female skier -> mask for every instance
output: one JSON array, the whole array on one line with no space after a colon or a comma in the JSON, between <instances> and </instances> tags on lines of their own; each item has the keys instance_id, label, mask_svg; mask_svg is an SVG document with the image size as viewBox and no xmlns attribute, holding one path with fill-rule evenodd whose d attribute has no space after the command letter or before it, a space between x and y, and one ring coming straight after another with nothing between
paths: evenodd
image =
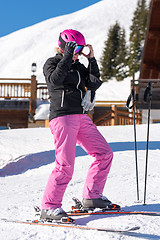
<instances>
[{"instance_id":1,"label":"female skier","mask_svg":"<svg viewBox=\"0 0 160 240\"><path fill-rule=\"evenodd\" d=\"M100 75L99 70L92 46L86 43L84 37L79 31L68 29L60 33L58 44L58 52L55 56L48 59L44 65L43 70L48 89L50 96L50 115L49 120L50 124L50 128L54 138L56 160L55 161L55 167L50 176L43 196L42 203L41 219L61 220L62 217L67 217L67 213L61 208L62 204L62 199L69 181L71 180L74 168L76 143L77 143L90 155L94 158L94 161L90 167L88 172L83 191L83 208L105 208L113 203L106 198L102 194L111 165L113 153L107 142L94 125L87 113L90 110L94 107L95 96L95 92L101 85ZM88 68L79 62L78 57L81 54L88 59ZM84 47L88 47L90 53L86 54L82 52Z\"/></svg>"}]
</instances>

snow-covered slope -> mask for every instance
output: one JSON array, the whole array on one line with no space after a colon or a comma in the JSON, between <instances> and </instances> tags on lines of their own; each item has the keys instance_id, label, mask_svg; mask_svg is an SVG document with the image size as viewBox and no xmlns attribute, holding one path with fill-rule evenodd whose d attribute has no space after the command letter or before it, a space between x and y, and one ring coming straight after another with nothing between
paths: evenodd
<instances>
[{"instance_id":1,"label":"snow-covered slope","mask_svg":"<svg viewBox=\"0 0 160 240\"><path fill-rule=\"evenodd\" d=\"M44 81L42 71L42 67L47 58L55 54L55 48L57 45L57 41L60 32L67 28L71 28L76 29L80 31L85 35L87 43L91 43L94 47L95 53L96 58L99 60L103 50L104 42L106 38L109 27L114 24L117 19L121 25L126 28L127 37L129 33L129 28L133 14L137 4L137 0L132 1L128 0L103 0L91 6L81 10L74 13L49 19L27 28L22 29L18 31L1 38L0 39L0 77L30 77L31 71L31 66L32 62L36 62L38 67L37 72L37 76L39 81ZM84 59L84 63L86 63Z\"/></svg>"},{"instance_id":2,"label":"snow-covered slope","mask_svg":"<svg viewBox=\"0 0 160 240\"><path fill-rule=\"evenodd\" d=\"M34 213L33 206L40 205L45 186L48 178L54 166L55 157L54 146L52 136L48 128L6 130L0 131L0 203L1 207L0 214L0 218L15 219L24 220L33 218ZM140 203L137 203L135 169L134 146L133 126L97 127L109 143L114 152L114 158L110 173L104 191L104 195L127 210L141 210L156 211L160 212L160 177L159 173L160 165L160 124L151 125L150 136L148 170L147 191L146 206L143 206L144 183L146 139L147 131L147 125L137 125L138 155L139 181L140 187ZM159 217L152 216L129 215L125 216L112 216L102 217L98 216L77 218L77 224L93 227L127 228L127 226L141 226L140 230L133 233L123 235L93 231L74 230L36 226L32 226L7 223L0 220L0 235L2 240L49 240L53 239L60 240L95 240L99 239L106 240L115 240L160 239L160 222ZM89 156L77 144L75 167L73 178L69 184L63 199L63 208L69 211L72 204L72 197L75 196L81 199L82 195L83 187L87 171L93 159Z\"/></svg>"}]
</instances>

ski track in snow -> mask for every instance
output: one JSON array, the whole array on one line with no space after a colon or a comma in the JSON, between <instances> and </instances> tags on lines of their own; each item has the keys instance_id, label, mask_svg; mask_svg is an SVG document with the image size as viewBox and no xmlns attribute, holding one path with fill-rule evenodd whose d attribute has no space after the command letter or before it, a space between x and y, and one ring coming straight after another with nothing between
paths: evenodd
<instances>
[{"instance_id":1,"label":"ski track in snow","mask_svg":"<svg viewBox=\"0 0 160 240\"><path fill-rule=\"evenodd\" d=\"M54 146L52 136L48 128L5 130L0 131L0 145L1 149L0 156L0 201L1 205L0 218L16 219L23 220L34 218L34 214L33 205L41 205L41 200L47 180L54 166ZM137 210L156 211L160 212L160 206L159 202L160 196L160 188L159 184L160 180L159 172L160 166L160 124L150 124L150 138L148 168L147 191L146 206L143 206L144 182L145 156L145 146L147 129L147 125L141 125L137 126L137 142L141 143L138 152L139 182L140 194L140 203L137 204L135 170L135 162L133 145L134 139L134 135L133 126L97 127L113 148L114 154L114 158L110 173L104 190L104 194L115 203L119 204L127 210ZM69 240L76 239L81 240L94 239L126 239L160 239L160 218L152 216L130 215L124 216L83 216L76 218L77 224L93 227L127 228L127 226L141 226L140 230L130 233L121 234L72 229L55 228L39 226L31 226L12 223L6 223L0 220L0 235L2 240L46 239ZM81 200L83 187L87 171L93 159L86 154L84 150L77 146L75 168L73 178L69 184L64 196L63 203L63 208L68 211L73 204L72 197L75 196Z\"/></svg>"}]
</instances>

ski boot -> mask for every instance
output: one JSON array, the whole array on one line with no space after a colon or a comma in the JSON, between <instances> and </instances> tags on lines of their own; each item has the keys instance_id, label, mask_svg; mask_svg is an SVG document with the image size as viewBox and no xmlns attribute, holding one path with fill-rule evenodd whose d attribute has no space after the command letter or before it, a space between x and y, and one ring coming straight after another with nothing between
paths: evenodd
<instances>
[{"instance_id":1,"label":"ski boot","mask_svg":"<svg viewBox=\"0 0 160 240\"><path fill-rule=\"evenodd\" d=\"M75 223L75 220L68 216L66 212L61 208L58 208L49 210L42 209L41 212L40 219L44 221L52 222L54 221L62 223Z\"/></svg>"},{"instance_id":2,"label":"ski boot","mask_svg":"<svg viewBox=\"0 0 160 240\"><path fill-rule=\"evenodd\" d=\"M95 208L99 208L105 210L119 210L120 208L120 206L116 204L114 204L109 200L108 199L108 198L102 195L99 196L101 197L94 199L83 199L83 209L90 210L94 210Z\"/></svg>"}]
</instances>

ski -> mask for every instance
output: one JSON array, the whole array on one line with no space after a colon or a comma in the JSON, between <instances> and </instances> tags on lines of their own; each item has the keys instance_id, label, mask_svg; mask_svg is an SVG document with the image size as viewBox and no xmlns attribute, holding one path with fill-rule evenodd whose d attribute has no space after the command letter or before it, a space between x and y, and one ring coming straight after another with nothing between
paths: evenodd
<instances>
[{"instance_id":1,"label":"ski","mask_svg":"<svg viewBox=\"0 0 160 240\"><path fill-rule=\"evenodd\" d=\"M92 210L88 209L83 209L83 205L81 201L77 198L74 197L72 198L75 203L75 206L72 206L72 210L68 212L67 211L68 216L75 216L92 215L110 215L114 214L125 215L143 215L156 216L160 216L160 212L141 211L128 211L122 210L120 206L116 204L109 205L109 207L107 208L98 210L94 209ZM35 211L38 212L40 211L40 208L36 207L35 206Z\"/></svg>"},{"instance_id":2,"label":"ski","mask_svg":"<svg viewBox=\"0 0 160 240\"><path fill-rule=\"evenodd\" d=\"M160 212L146 211L133 211L117 210L113 209L113 210L104 209L91 211L92 210L80 209L74 209L72 206L72 210L67 212L66 212L69 217L77 216L81 216L100 215L141 215L156 216L160 216ZM39 216L40 214L41 209L39 207L35 206L34 208L36 212L36 215L34 216Z\"/></svg>"},{"instance_id":3,"label":"ski","mask_svg":"<svg viewBox=\"0 0 160 240\"><path fill-rule=\"evenodd\" d=\"M91 209L83 209L83 206L80 200L74 197L73 200L75 202L75 206L72 206L72 210L66 212L69 218L70 217L79 216L102 215L141 215L156 216L160 216L160 212L146 211L129 211L121 209L120 205L112 204L112 207L98 210L94 209L90 210ZM41 209L37 206L34 206L34 209L36 213L35 216L40 216Z\"/></svg>"},{"instance_id":4,"label":"ski","mask_svg":"<svg viewBox=\"0 0 160 240\"><path fill-rule=\"evenodd\" d=\"M144 211L122 211L124 210L118 211L105 211L101 210L97 211L76 210L77 211L73 211L67 212L68 216L75 216L92 215L141 215L156 216L160 216L160 212L156 212Z\"/></svg>"},{"instance_id":5,"label":"ski","mask_svg":"<svg viewBox=\"0 0 160 240\"><path fill-rule=\"evenodd\" d=\"M123 233L139 230L140 228L139 226L124 228L125 229L120 229L104 228L90 227L83 225L73 225L69 224L57 223L44 222L36 220L32 221L31 220L23 221L16 220L0 219L6 222L22 224L34 225L45 226L51 227L66 228L74 229L87 230L92 230L108 232Z\"/></svg>"}]
</instances>

